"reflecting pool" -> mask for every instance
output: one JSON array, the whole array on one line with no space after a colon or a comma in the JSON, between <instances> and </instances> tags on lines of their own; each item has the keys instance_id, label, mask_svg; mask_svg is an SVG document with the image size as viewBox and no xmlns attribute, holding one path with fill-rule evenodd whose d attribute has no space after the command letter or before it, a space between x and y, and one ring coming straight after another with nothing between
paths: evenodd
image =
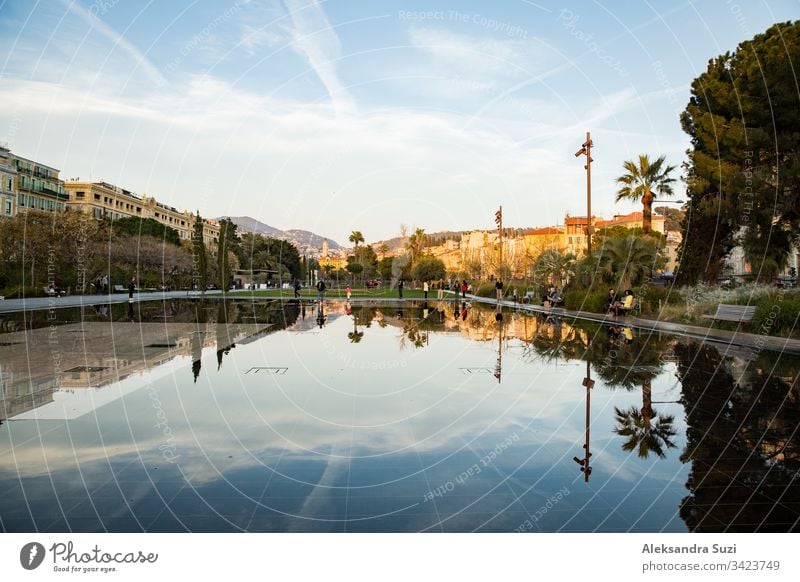
<instances>
[{"instance_id":1,"label":"reflecting pool","mask_svg":"<svg viewBox=\"0 0 800 582\"><path fill-rule=\"evenodd\" d=\"M4 315L0 321L0 524L4 531L114 531L527 532L794 531L800 518L800 436L800 360L779 354L705 343L618 326L601 326L513 311L450 303L292 303L183 300Z\"/></svg>"}]
</instances>

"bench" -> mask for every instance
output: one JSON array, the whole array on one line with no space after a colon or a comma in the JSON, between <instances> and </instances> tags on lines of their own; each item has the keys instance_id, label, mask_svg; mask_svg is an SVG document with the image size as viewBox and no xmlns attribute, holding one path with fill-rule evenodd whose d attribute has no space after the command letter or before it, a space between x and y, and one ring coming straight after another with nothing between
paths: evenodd
<instances>
[{"instance_id":1,"label":"bench","mask_svg":"<svg viewBox=\"0 0 800 582\"><path fill-rule=\"evenodd\" d=\"M66 295L67 291L60 289L53 289L47 286L43 288L44 294L49 297L60 297Z\"/></svg>"},{"instance_id":2,"label":"bench","mask_svg":"<svg viewBox=\"0 0 800 582\"><path fill-rule=\"evenodd\" d=\"M524 295L522 299L522 303L533 303L534 297L535 295L533 291L529 291L524 294Z\"/></svg>"},{"instance_id":3,"label":"bench","mask_svg":"<svg viewBox=\"0 0 800 582\"><path fill-rule=\"evenodd\" d=\"M116 293L123 293L127 291L127 289L122 285L113 285L113 292Z\"/></svg>"},{"instance_id":4,"label":"bench","mask_svg":"<svg viewBox=\"0 0 800 582\"><path fill-rule=\"evenodd\" d=\"M756 306L745 306L737 305L719 304L714 315L702 315L703 319L729 321L739 323L746 323L752 321L756 311Z\"/></svg>"}]
</instances>

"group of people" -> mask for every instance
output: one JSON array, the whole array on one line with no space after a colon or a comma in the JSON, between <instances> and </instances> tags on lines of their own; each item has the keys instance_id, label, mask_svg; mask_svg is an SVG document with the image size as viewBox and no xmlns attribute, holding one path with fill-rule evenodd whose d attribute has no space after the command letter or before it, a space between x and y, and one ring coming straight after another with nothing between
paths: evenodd
<instances>
[{"instance_id":1,"label":"group of people","mask_svg":"<svg viewBox=\"0 0 800 582\"><path fill-rule=\"evenodd\" d=\"M626 290L621 297L613 288L609 290L606 303L604 307L605 312L617 316L631 312L635 306L635 299L633 291L630 289Z\"/></svg>"},{"instance_id":2,"label":"group of people","mask_svg":"<svg viewBox=\"0 0 800 582\"><path fill-rule=\"evenodd\" d=\"M95 290L95 294L101 295L100 294L109 295L109 280L107 275L102 276L104 277L98 279L94 284Z\"/></svg>"},{"instance_id":3,"label":"group of people","mask_svg":"<svg viewBox=\"0 0 800 582\"><path fill-rule=\"evenodd\" d=\"M563 303L563 296L559 290L555 286L551 285L548 289L544 295L542 299L542 306L547 308L556 306Z\"/></svg>"}]
</instances>

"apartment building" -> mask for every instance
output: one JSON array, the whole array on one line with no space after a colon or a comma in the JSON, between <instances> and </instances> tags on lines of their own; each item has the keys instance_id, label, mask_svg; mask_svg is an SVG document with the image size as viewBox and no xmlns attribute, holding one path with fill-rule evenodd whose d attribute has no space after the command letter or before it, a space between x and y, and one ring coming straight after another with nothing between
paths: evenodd
<instances>
[{"instance_id":1,"label":"apartment building","mask_svg":"<svg viewBox=\"0 0 800 582\"><path fill-rule=\"evenodd\" d=\"M137 194L133 192L106 182L74 180L65 182L65 189L68 195L67 208L92 215L95 219L108 219L113 220L125 217L136 217L153 219L177 231L181 240L191 240L194 230L195 214L186 210L180 211L174 207L158 202L155 198ZM219 237L219 223L212 219L204 219L203 236L205 243L209 245L216 244Z\"/></svg>"},{"instance_id":2,"label":"apartment building","mask_svg":"<svg viewBox=\"0 0 800 582\"><path fill-rule=\"evenodd\" d=\"M16 166L12 154L8 148L0 146L0 216L5 217L13 217L16 213L16 208L17 194L16 187L17 177Z\"/></svg>"},{"instance_id":3,"label":"apartment building","mask_svg":"<svg viewBox=\"0 0 800 582\"><path fill-rule=\"evenodd\" d=\"M43 212L60 212L65 210L68 196L64 188L64 182L59 177L59 170L47 165L10 153L16 174L16 208L14 213L25 212L31 210Z\"/></svg>"}]
</instances>

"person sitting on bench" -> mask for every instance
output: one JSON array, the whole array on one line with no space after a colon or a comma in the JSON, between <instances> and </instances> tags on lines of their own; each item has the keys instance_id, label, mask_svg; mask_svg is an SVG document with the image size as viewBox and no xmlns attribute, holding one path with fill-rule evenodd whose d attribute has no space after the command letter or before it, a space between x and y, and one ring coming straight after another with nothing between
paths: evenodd
<instances>
[{"instance_id":1,"label":"person sitting on bench","mask_svg":"<svg viewBox=\"0 0 800 582\"><path fill-rule=\"evenodd\" d=\"M611 288L608 293L606 302L604 306L604 312L609 313L613 311L614 306L617 302L617 294L615 290Z\"/></svg>"},{"instance_id":2,"label":"person sitting on bench","mask_svg":"<svg viewBox=\"0 0 800 582\"><path fill-rule=\"evenodd\" d=\"M616 301L612 310L613 310L615 316L619 316L620 314L629 312L633 309L634 305L634 295L632 290L629 289L625 291L623 301Z\"/></svg>"},{"instance_id":3,"label":"person sitting on bench","mask_svg":"<svg viewBox=\"0 0 800 582\"><path fill-rule=\"evenodd\" d=\"M551 287L548 296L548 300L552 308L563 302L563 297L559 291L555 287Z\"/></svg>"}]
</instances>

